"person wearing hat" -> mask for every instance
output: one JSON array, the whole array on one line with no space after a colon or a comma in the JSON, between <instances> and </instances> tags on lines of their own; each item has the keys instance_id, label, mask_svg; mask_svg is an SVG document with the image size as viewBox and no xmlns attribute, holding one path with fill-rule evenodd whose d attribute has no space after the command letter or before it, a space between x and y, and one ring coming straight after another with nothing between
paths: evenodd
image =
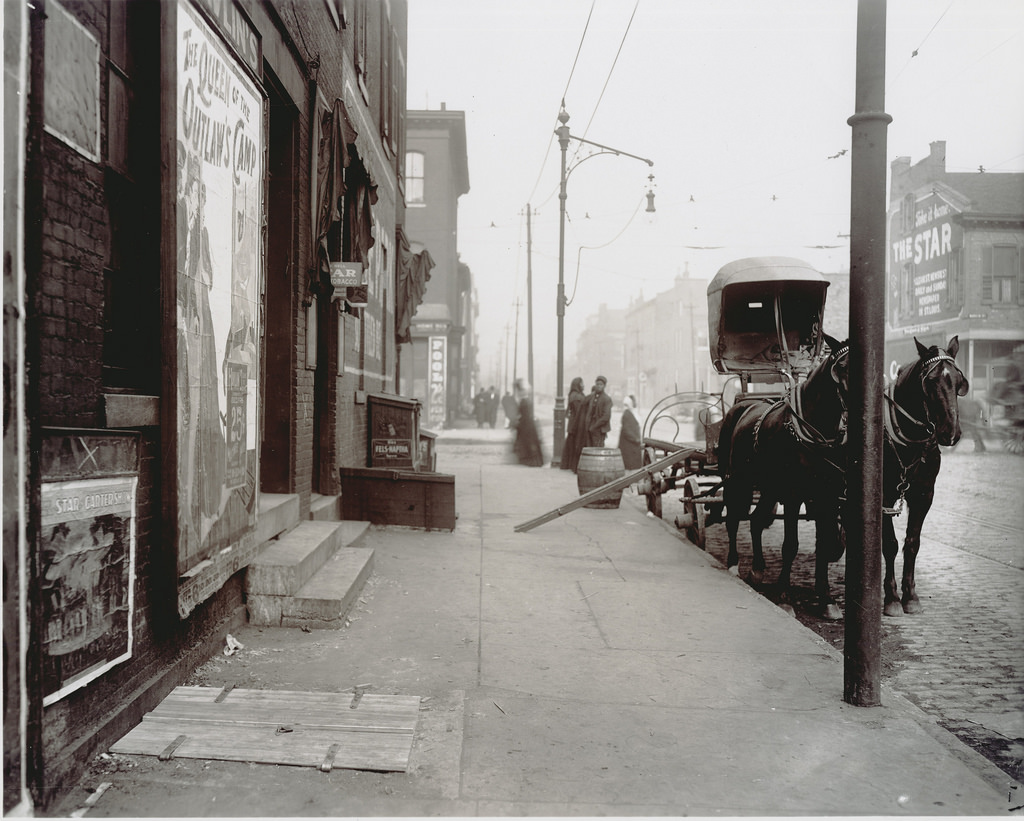
<instances>
[{"instance_id":1,"label":"person wearing hat","mask_svg":"<svg viewBox=\"0 0 1024 821\"><path fill-rule=\"evenodd\" d=\"M597 376L589 402L586 428L587 446L600 448L605 446L605 438L610 429L612 402L611 398L604 392L607 381L605 377Z\"/></svg>"},{"instance_id":2,"label":"person wearing hat","mask_svg":"<svg viewBox=\"0 0 1024 821\"><path fill-rule=\"evenodd\" d=\"M621 453L624 465L627 471L637 470L642 467L642 452L640 427L634 411L636 407L636 400L634 395L630 394L623 399L623 408L621 419L618 446Z\"/></svg>"}]
</instances>

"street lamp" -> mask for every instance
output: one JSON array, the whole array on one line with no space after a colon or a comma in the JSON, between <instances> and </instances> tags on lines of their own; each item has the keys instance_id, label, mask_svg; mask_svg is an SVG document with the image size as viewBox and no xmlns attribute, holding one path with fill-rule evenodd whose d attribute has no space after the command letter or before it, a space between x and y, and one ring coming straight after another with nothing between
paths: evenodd
<instances>
[{"instance_id":1,"label":"street lamp","mask_svg":"<svg viewBox=\"0 0 1024 821\"><path fill-rule=\"evenodd\" d=\"M564 318L566 301L564 284L566 191L569 174L584 161L600 154L612 154L630 157L645 162L650 167L655 163L651 160L570 134L568 125L569 117L563 103L557 118L561 124L555 131L558 137L561 153L560 193L560 213L558 286L556 299L557 329L557 379L554 415L553 452L552 467L560 466L565 436L564 357ZM566 154L570 139L602 149L581 159L567 170ZM654 212L654 190L647 190L647 212Z\"/></svg>"}]
</instances>

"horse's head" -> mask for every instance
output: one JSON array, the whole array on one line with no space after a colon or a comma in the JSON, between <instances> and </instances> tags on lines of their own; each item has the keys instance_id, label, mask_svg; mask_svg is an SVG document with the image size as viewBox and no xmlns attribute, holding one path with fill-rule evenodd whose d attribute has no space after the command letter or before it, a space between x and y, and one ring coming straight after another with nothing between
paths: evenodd
<instances>
[{"instance_id":1,"label":"horse's head","mask_svg":"<svg viewBox=\"0 0 1024 821\"><path fill-rule=\"evenodd\" d=\"M830 353L825 365L831 378L835 384L845 407L848 401L850 384L849 362L850 346L849 340L841 342L824 333L825 339L829 347Z\"/></svg>"},{"instance_id":2,"label":"horse's head","mask_svg":"<svg viewBox=\"0 0 1024 821\"><path fill-rule=\"evenodd\" d=\"M839 426L839 436L841 444L845 444L847 436L848 412L848 407L850 387L850 371L849 364L850 346L849 339L841 342L826 334L823 334L830 351L824 366L836 389L842 408L842 414Z\"/></svg>"},{"instance_id":3,"label":"horse's head","mask_svg":"<svg viewBox=\"0 0 1024 821\"><path fill-rule=\"evenodd\" d=\"M968 380L956 364L955 358L959 348L958 336L954 336L944 350L939 346L925 347L914 337L919 359L908 374L916 372L919 376L922 395L922 409L926 424L933 432L939 444L949 446L957 444L962 434L959 415L958 398L967 394L969 387Z\"/></svg>"}]
</instances>

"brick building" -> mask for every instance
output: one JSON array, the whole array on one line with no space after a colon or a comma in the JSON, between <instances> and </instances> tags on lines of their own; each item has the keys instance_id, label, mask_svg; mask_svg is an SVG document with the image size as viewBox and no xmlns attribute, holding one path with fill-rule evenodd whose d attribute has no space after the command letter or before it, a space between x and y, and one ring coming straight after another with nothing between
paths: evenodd
<instances>
[{"instance_id":1,"label":"brick building","mask_svg":"<svg viewBox=\"0 0 1024 821\"><path fill-rule=\"evenodd\" d=\"M232 626L245 619L246 568L269 538L338 503L340 469L368 464L367 410L376 396L397 396L401 330L420 304L429 254L411 252L402 227L407 0L324 0L315 4L253 0L39 0L5 7L5 141L4 716L5 813L41 807L75 778L87 760L122 735L219 645ZM270 534L270 509L283 521Z\"/></svg>"},{"instance_id":2,"label":"brick building","mask_svg":"<svg viewBox=\"0 0 1024 821\"><path fill-rule=\"evenodd\" d=\"M428 249L433 263L421 306L410 326L410 343L401 349L401 391L420 400L426 409L426 424L435 428L448 427L464 408L471 408L476 376L475 296L471 269L458 258L458 198L470 191L464 111L448 110L443 102L439 110L411 110L406 112L406 155L407 205L405 229L413 250Z\"/></svg>"},{"instance_id":3,"label":"brick building","mask_svg":"<svg viewBox=\"0 0 1024 821\"><path fill-rule=\"evenodd\" d=\"M1001 362L1024 343L1024 173L950 172L945 169L946 141L931 142L929 156L912 165L909 157L897 157L891 164L888 247L886 337L887 360L892 378L898 365L915 357L914 336L924 344L945 346L952 335L960 336L959 362L971 381L971 396L984 399L994 384Z\"/></svg>"}]
</instances>

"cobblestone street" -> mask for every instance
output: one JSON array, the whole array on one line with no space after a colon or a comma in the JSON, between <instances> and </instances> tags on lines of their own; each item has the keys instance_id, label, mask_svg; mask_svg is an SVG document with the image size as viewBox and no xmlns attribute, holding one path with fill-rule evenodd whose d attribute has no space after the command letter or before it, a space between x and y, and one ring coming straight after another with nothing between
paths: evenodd
<instances>
[{"instance_id":1,"label":"cobblestone street","mask_svg":"<svg viewBox=\"0 0 1024 821\"><path fill-rule=\"evenodd\" d=\"M935 717L936 721L1019 781L1024 781L1024 507L1021 503L1024 484L1024 458L1000 451L995 444L987 453L974 453L970 442L944 454L934 504L924 526L916 576L923 613L882 620L882 677L884 682ZM844 635L843 622L824 622L813 613L813 524L800 523L801 549L793 570L793 601L798 619L842 650ZM772 588L781 563L782 526L780 521L764 533L768 569L763 593L774 600L776 593ZM707 530L707 551L724 564L728 545L725 525L715 524ZM831 566L830 577L837 603L844 608L845 558ZM740 572L745 577L750 561L749 533L745 524L740 527ZM671 493L664 498L664 518L671 522L682 509ZM895 520L901 547L906 515ZM897 577L902 572L902 553L896 564Z\"/></svg>"}]
</instances>

